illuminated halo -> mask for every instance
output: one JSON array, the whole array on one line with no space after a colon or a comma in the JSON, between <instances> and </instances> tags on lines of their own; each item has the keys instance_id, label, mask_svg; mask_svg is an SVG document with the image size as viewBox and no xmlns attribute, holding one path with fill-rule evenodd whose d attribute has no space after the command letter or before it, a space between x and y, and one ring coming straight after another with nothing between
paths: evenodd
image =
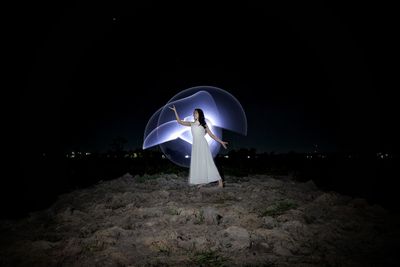
<instances>
[{"instance_id":1,"label":"illuminated halo","mask_svg":"<svg viewBox=\"0 0 400 267\"><path fill-rule=\"evenodd\" d=\"M244 111L238 100L231 94L224 90L216 87L208 86L196 86L182 91L170 99L167 104L156 111L149 120L145 129L143 147L143 149L159 145L166 157L176 164L185 167L190 167L190 162L191 148L192 142L191 127L180 125L176 120L175 114L169 107L175 105L178 114L183 121L194 121L193 112L195 108L203 109L206 122L212 132L222 140L222 129L229 130L243 135L247 135L247 119ZM209 145L213 158L217 155L221 145L206 134L205 137Z\"/></svg>"}]
</instances>

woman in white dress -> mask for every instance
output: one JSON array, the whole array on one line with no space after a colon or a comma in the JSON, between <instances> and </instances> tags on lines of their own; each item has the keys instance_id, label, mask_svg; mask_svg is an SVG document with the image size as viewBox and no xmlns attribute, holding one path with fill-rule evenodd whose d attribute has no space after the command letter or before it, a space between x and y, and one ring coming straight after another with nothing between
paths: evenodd
<instances>
[{"instance_id":1,"label":"woman in white dress","mask_svg":"<svg viewBox=\"0 0 400 267\"><path fill-rule=\"evenodd\" d=\"M191 127L192 137L193 137L192 146L190 167L189 176L189 184L198 184L200 187L211 182L219 181L219 187L223 187L223 182L214 162L208 143L205 137L206 132L212 138L218 142L226 149L226 145L228 143L221 140L211 132L205 121L205 117L203 111L200 109L196 108L193 113L194 121L192 122L184 121L180 119L176 110L175 106L169 108L175 112L177 122L182 125Z\"/></svg>"}]
</instances>

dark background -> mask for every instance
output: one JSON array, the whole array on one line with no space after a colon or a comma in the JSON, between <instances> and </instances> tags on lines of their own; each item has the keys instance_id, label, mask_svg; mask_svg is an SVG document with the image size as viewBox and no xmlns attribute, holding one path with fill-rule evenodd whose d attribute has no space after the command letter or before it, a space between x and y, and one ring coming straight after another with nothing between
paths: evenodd
<instances>
[{"instance_id":1,"label":"dark background","mask_svg":"<svg viewBox=\"0 0 400 267\"><path fill-rule=\"evenodd\" d=\"M380 152L394 154L395 125L393 88L395 39L396 35L393 10L390 6L365 4L302 3L262 4L249 2L238 4L218 4L214 2L184 3L118 1L102 2L35 2L25 6L20 18L22 29L18 33L21 38L19 54L23 63L20 67L21 78L26 82L19 93L20 103L20 169L22 178L4 191L18 192L32 187L46 195L63 175L67 175L69 166L65 161L65 154L74 151L106 153L115 138L120 137L127 139L126 150L142 148L144 129L151 115L177 93L192 86L205 85L220 87L235 96L242 104L248 120L248 136L242 136L224 131L223 140L229 142L229 149L220 153L246 148L268 153L306 153L315 151L315 144L322 153L350 153L375 156ZM364 173L373 173L367 178L376 181L382 178L378 170L365 163L357 165L361 170L353 173L360 178ZM28 202L36 197L32 190L21 202ZM44 157L48 159L48 163L40 165Z\"/></svg>"}]
</instances>

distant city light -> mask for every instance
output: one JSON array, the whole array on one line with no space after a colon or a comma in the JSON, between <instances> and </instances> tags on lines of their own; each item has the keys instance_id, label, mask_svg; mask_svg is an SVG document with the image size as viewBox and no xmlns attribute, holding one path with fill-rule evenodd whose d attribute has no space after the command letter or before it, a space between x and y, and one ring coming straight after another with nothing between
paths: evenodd
<instances>
[{"instance_id":1,"label":"distant city light","mask_svg":"<svg viewBox=\"0 0 400 267\"><path fill-rule=\"evenodd\" d=\"M228 158L229 158L229 155L226 155L223 157Z\"/></svg>"},{"instance_id":2,"label":"distant city light","mask_svg":"<svg viewBox=\"0 0 400 267\"><path fill-rule=\"evenodd\" d=\"M189 158L189 155L185 155L185 158Z\"/></svg>"},{"instance_id":3,"label":"distant city light","mask_svg":"<svg viewBox=\"0 0 400 267\"><path fill-rule=\"evenodd\" d=\"M247 158L250 158L250 156L247 156Z\"/></svg>"},{"instance_id":4,"label":"distant city light","mask_svg":"<svg viewBox=\"0 0 400 267\"><path fill-rule=\"evenodd\" d=\"M376 154L379 159L387 159L391 157L392 156L388 153L377 152L379 153Z\"/></svg>"}]
</instances>

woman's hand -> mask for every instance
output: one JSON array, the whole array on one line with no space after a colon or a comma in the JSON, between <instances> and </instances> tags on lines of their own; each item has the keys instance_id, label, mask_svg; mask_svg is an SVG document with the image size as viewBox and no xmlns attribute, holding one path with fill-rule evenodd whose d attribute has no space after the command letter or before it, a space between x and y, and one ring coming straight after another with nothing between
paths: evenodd
<instances>
[{"instance_id":1,"label":"woman's hand","mask_svg":"<svg viewBox=\"0 0 400 267\"><path fill-rule=\"evenodd\" d=\"M174 105L172 106L174 107L169 107L171 110L176 111L176 109Z\"/></svg>"},{"instance_id":2,"label":"woman's hand","mask_svg":"<svg viewBox=\"0 0 400 267\"><path fill-rule=\"evenodd\" d=\"M227 149L226 144L228 144L228 142L221 141L221 145L226 149L226 147Z\"/></svg>"}]
</instances>

